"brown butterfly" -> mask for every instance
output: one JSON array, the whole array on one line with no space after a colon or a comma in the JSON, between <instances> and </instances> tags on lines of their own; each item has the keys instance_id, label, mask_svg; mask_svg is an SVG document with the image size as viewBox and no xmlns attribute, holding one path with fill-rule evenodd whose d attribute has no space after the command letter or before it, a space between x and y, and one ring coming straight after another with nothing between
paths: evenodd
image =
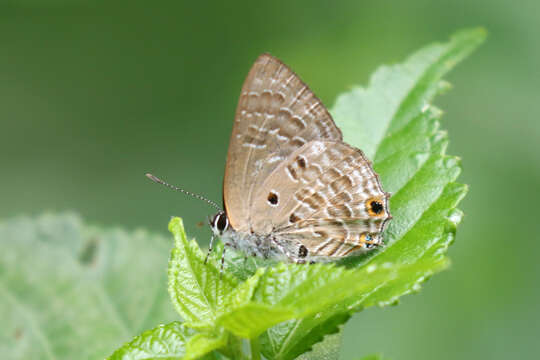
<instances>
[{"instance_id":1,"label":"brown butterfly","mask_svg":"<svg viewBox=\"0 0 540 360\"><path fill-rule=\"evenodd\" d=\"M299 263L334 260L363 253L383 244L382 233L391 216L388 207L389 194L383 191L379 178L361 150L343 142L342 135L326 108L302 80L283 63L270 55L264 53L254 63L243 85L231 135L223 185L224 211L220 210L209 222L213 232L209 253L215 236L219 236L224 243L247 254ZM156 182L165 183L149 174L147 175Z\"/></svg>"}]
</instances>

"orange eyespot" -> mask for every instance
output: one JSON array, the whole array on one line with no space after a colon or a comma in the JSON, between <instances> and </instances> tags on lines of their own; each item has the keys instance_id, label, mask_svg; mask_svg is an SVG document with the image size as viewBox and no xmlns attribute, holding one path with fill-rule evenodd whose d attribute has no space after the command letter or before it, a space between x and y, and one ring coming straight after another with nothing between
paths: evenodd
<instances>
[{"instance_id":1,"label":"orange eyespot","mask_svg":"<svg viewBox=\"0 0 540 360\"><path fill-rule=\"evenodd\" d=\"M369 215L374 217L378 217L384 215L385 211L384 210L383 200L379 198L371 198L366 201L366 208Z\"/></svg>"},{"instance_id":2,"label":"orange eyespot","mask_svg":"<svg viewBox=\"0 0 540 360\"><path fill-rule=\"evenodd\" d=\"M370 249L378 244L375 237L368 233L364 233L362 234L361 235L359 241L360 246L366 248L366 249Z\"/></svg>"}]
</instances>

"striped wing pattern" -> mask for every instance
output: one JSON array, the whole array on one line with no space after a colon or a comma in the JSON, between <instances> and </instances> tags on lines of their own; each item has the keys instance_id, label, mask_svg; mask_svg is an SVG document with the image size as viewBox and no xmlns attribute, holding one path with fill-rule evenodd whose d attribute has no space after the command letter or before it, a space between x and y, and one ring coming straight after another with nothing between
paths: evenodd
<instances>
[{"instance_id":1,"label":"striped wing pattern","mask_svg":"<svg viewBox=\"0 0 540 360\"><path fill-rule=\"evenodd\" d=\"M277 166L287 158L294 151L310 141L322 139L340 141L342 136L325 107L301 79L279 60L267 54L263 54L258 58L248 74L242 89L231 135L224 181L224 203L231 225L238 231L252 231L252 217L257 215L250 212L254 192Z\"/></svg>"},{"instance_id":2,"label":"striped wing pattern","mask_svg":"<svg viewBox=\"0 0 540 360\"><path fill-rule=\"evenodd\" d=\"M322 103L297 76L286 65L269 55L263 54L256 61L250 71L242 89L231 136L224 181L224 206L232 228L239 233L272 238L291 260L307 257L311 260L340 258L382 243L380 235L391 216L388 209L388 194L383 191L379 178L361 151L343 142L341 132Z\"/></svg>"},{"instance_id":3,"label":"striped wing pattern","mask_svg":"<svg viewBox=\"0 0 540 360\"><path fill-rule=\"evenodd\" d=\"M381 242L377 235L382 232L386 222L390 217L387 201L389 195L383 191L378 177L361 151L342 142L312 141L296 151L285 161L278 166L262 185L255 198L251 211L257 215L254 222L254 228L264 233L272 232L285 241L293 241L304 245L312 256L337 257L345 256L352 252L368 248L370 244L377 244ZM278 203L274 205L268 201L269 194L275 194L278 198ZM380 209L373 209L374 201L381 205Z\"/></svg>"}]
</instances>

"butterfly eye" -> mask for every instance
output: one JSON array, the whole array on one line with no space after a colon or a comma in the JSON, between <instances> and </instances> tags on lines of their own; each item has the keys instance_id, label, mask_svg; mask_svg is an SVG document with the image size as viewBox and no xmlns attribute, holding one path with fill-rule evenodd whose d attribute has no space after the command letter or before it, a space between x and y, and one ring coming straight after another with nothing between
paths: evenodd
<instances>
[{"instance_id":1,"label":"butterfly eye","mask_svg":"<svg viewBox=\"0 0 540 360\"><path fill-rule=\"evenodd\" d=\"M267 199L268 199L268 202L272 205L277 205L278 203L278 196L274 191L270 192Z\"/></svg>"},{"instance_id":2,"label":"butterfly eye","mask_svg":"<svg viewBox=\"0 0 540 360\"><path fill-rule=\"evenodd\" d=\"M219 231L222 232L228 227L228 222L227 215L224 213L220 213L222 214L218 214L217 217L216 226Z\"/></svg>"}]
</instances>

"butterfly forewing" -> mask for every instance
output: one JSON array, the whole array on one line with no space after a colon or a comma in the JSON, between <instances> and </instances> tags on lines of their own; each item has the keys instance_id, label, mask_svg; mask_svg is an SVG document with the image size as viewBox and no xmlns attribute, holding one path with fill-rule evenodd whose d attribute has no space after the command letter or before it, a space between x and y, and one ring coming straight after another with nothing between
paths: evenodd
<instances>
[{"instance_id":1,"label":"butterfly forewing","mask_svg":"<svg viewBox=\"0 0 540 360\"><path fill-rule=\"evenodd\" d=\"M277 59L264 53L255 61L242 88L230 142L223 186L225 208L231 224L235 230L246 232L255 231L252 225L253 221L259 223L261 215L253 212L254 197L256 192L271 173L296 150L313 140L327 140L342 141L341 133L334 123L329 113L320 101L293 71Z\"/></svg>"}]
</instances>

